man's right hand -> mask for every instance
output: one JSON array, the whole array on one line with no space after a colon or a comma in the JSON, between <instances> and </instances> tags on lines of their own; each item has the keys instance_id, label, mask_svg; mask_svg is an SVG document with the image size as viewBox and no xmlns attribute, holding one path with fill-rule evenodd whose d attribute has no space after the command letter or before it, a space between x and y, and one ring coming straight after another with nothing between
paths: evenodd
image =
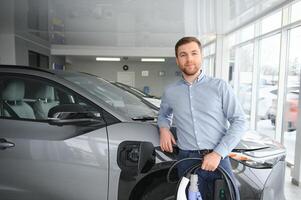
<instances>
[{"instance_id":1,"label":"man's right hand","mask_svg":"<svg viewBox=\"0 0 301 200\"><path fill-rule=\"evenodd\" d=\"M162 151L171 152L171 153L173 152L173 148L172 146L176 144L176 143L175 139L173 135L168 128L160 128L160 146Z\"/></svg>"}]
</instances>

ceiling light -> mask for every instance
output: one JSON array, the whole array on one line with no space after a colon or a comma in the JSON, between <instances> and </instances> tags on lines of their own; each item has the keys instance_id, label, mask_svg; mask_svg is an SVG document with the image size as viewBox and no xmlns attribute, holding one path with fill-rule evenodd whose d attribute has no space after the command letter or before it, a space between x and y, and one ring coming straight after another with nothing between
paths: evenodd
<instances>
[{"instance_id":1,"label":"ceiling light","mask_svg":"<svg viewBox=\"0 0 301 200\"><path fill-rule=\"evenodd\" d=\"M120 61L120 58L114 57L96 57L96 61Z\"/></svg>"},{"instance_id":2,"label":"ceiling light","mask_svg":"<svg viewBox=\"0 0 301 200\"><path fill-rule=\"evenodd\" d=\"M165 59L163 58L141 58L141 62L165 62Z\"/></svg>"}]
</instances>

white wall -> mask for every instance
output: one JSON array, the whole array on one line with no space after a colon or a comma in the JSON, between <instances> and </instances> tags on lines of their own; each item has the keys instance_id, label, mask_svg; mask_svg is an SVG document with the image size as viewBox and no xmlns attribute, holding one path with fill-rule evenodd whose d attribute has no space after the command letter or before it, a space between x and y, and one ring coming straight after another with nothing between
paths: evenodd
<instances>
[{"instance_id":1,"label":"white wall","mask_svg":"<svg viewBox=\"0 0 301 200\"><path fill-rule=\"evenodd\" d=\"M67 70L72 70L86 72L97 75L110 81L117 81L117 72L124 70L122 68L125 64L129 66L129 70L127 71L135 72L135 87L142 90L144 86L149 86L150 90L150 94L156 95L157 96L161 96L163 92L165 87L169 84L181 78L175 74L178 69L175 62L175 58L170 58L170 60L164 63L146 63L130 61L114 62L98 62L91 60L82 60L78 59L72 59L71 63L67 64L66 67ZM149 77L142 77L140 73L145 70L149 70ZM165 71L165 76L159 76L159 71Z\"/></svg>"},{"instance_id":2,"label":"white wall","mask_svg":"<svg viewBox=\"0 0 301 200\"><path fill-rule=\"evenodd\" d=\"M15 38L13 34L0 34L0 64L9 64L11 65L16 64L15 60Z\"/></svg>"},{"instance_id":3,"label":"white wall","mask_svg":"<svg viewBox=\"0 0 301 200\"><path fill-rule=\"evenodd\" d=\"M15 64L15 48L14 27L14 1L6 1L2 3L1 2L0 11L0 64Z\"/></svg>"},{"instance_id":4,"label":"white wall","mask_svg":"<svg viewBox=\"0 0 301 200\"><path fill-rule=\"evenodd\" d=\"M50 57L50 46L49 41L44 40L44 39L31 34L28 31L28 20L27 16L28 6L28 1L5 1L1 2L0 11L0 64L9 64L28 65L28 52L29 50L37 52L46 55ZM43 35L48 35L48 24L42 23L48 21L47 4L45 4L44 7L41 7L41 15L39 18L41 24L39 28L41 28ZM47 1L45 0L42 1L47 3Z\"/></svg>"},{"instance_id":5,"label":"white wall","mask_svg":"<svg viewBox=\"0 0 301 200\"><path fill-rule=\"evenodd\" d=\"M48 56L50 61L50 48L41 44L35 42L31 40L18 36L16 36L15 39L16 57L16 64L19 65L24 65L28 66L29 64L28 57L28 51L32 51Z\"/></svg>"},{"instance_id":6,"label":"white wall","mask_svg":"<svg viewBox=\"0 0 301 200\"><path fill-rule=\"evenodd\" d=\"M48 56L50 61L50 42L46 39L32 33L39 33L42 37L48 34L48 23L44 23L48 21L48 14L47 9L48 9L46 0L42 0L38 6L40 12L38 16L39 24L37 28L36 32L31 32L28 26L29 22L28 13L30 6L28 1L20 1L16 2L14 7L15 11L15 19L14 23L15 29L15 43L16 65L29 65L28 58L28 50L32 51Z\"/></svg>"}]
</instances>

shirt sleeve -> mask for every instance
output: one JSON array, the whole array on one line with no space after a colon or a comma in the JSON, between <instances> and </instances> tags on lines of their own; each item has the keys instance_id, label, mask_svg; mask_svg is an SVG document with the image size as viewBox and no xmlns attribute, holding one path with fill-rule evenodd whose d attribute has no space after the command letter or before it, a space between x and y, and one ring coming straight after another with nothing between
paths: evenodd
<instances>
[{"instance_id":1,"label":"shirt sleeve","mask_svg":"<svg viewBox=\"0 0 301 200\"><path fill-rule=\"evenodd\" d=\"M243 109L234 93L232 88L228 83L224 82L223 81L222 88L222 106L224 115L227 119L230 124L230 125L227 131L218 144L215 148L214 151L221 155L223 159L224 158L236 147L244 133L245 133L247 129L246 118Z\"/></svg>"},{"instance_id":2,"label":"shirt sleeve","mask_svg":"<svg viewBox=\"0 0 301 200\"><path fill-rule=\"evenodd\" d=\"M159 128L170 128L172 123L173 113L172 109L169 105L167 100L167 96L166 91L165 91L161 99L160 109L159 112L158 116L158 120L157 125L158 123Z\"/></svg>"}]
</instances>

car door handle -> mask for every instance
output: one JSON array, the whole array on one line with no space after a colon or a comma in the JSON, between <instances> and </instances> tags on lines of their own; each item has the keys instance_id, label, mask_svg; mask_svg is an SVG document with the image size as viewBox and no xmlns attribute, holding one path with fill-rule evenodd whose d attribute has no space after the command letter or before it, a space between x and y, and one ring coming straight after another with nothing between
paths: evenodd
<instances>
[{"instance_id":1,"label":"car door handle","mask_svg":"<svg viewBox=\"0 0 301 200\"><path fill-rule=\"evenodd\" d=\"M14 143L10 142L3 138L0 138L0 150L5 150L5 149L14 147L16 145Z\"/></svg>"}]
</instances>

